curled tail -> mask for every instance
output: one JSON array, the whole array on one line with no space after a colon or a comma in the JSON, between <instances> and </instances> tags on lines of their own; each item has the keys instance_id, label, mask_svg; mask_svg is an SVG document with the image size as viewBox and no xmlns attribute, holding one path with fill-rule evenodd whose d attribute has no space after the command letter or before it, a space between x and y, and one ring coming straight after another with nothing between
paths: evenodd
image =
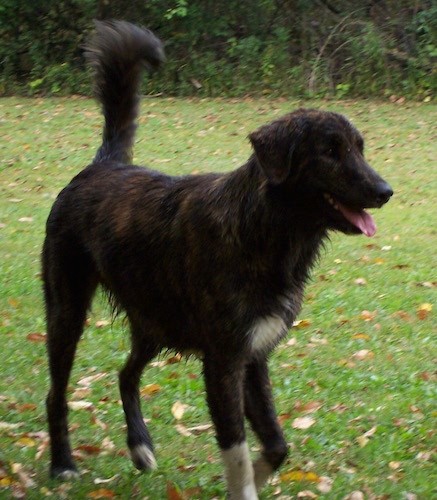
<instances>
[{"instance_id":1,"label":"curled tail","mask_svg":"<svg viewBox=\"0 0 437 500\"><path fill-rule=\"evenodd\" d=\"M139 90L143 66L155 70L164 60L164 51L161 41L150 31L124 21L97 21L95 34L86 48L85 55L95 71L95 93L98 100L101 104L105 121L103 135L103 141L93 161L112 160L127 163L132 162L132 151L139 105Z\"/></svg>"}]
</instances>

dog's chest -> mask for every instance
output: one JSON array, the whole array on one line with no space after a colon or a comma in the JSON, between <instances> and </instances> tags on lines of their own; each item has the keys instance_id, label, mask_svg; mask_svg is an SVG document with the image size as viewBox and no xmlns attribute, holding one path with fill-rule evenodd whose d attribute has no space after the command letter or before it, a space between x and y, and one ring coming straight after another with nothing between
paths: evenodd
<instances>
[{"instance_id":1,"label":"dog's chest","mask_svg":"<svg viewBox=\"0 0 437 500\"><path fill-rule=\"evenodd\" d=\"M287 332L287 327L284 320L279 315L271 315L257 319L253 325L249 333L249 339L251 351L255 354L269 352Z\"/></svg>"},{"instance_id":2,"label":"dog's chest","mask_svg":"<svg viewBox=\"0 0 437 500\"><path fill-rule=\"evenodd\" d=\"M276 302L275 312L256 318L251 326L249 330L249 337L250 347L253 354L263 354L267 353L273 349L285 335L300 311L303 294L303 287L295 287L295 289L289 291L285 294L280 296Z\"/></svg>"}]
</instances>

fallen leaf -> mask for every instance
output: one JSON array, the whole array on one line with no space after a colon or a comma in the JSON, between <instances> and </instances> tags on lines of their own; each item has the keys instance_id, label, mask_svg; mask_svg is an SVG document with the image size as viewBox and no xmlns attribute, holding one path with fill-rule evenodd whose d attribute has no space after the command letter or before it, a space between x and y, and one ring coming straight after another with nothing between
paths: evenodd
<instances>
[{"instance_id":1,"label":"fallen leaf","mask_svg":"<svg viewBox=\"0 0 437 500\"><path fill-rule=\"evenodd\" d=\"M405 311L401 310L399 310L392 314L392 317L397 317L405 321L410 321L411 319L411 318L410 314Z\"/></svg>"},{"instance_id":2,"label":"fallen leaf","mask_svg":"<svg viewBox=\"0 0 437 500\"><path fill-rule=\"evenodd\" d=\"M23 465L20 463L13 463L11 466L11 471L15 474L16 474L22 486L27 489L35 486L35 484L34 480L30 477L30 473L24 469Z\"/></svg>"},{"instance_id":3,"label":"fallen leaf","mask_svg":"<svg viewBox=\"0 0 437 500\"><path fill-rule=\"evenodd\" d=\"M304 404L300 402L298 402L294 405L294 409L299 412L304 413L311 413L315 412L320 409L322 405L321 401L315 400L317 401L311 401Z\"/></svg>"},{"instance_id":4,"label":"fallen leaf","mask_svg":"<svg viewBox=\"0 0 437 500\"><path fill-rule=\"evenodd\" d=\"M354 282L356 285L363 286L367 284L367 282L365 278L358 278L354 280Z\"/></svg>"},{"instance_id":5,"label":"fallen leaf","mask_svg":"<svg viewBox=\"0 0 437 500\"><path fill-rule=\"evenodd\" d=\"M107 484L119 478L119 474L115 474L115 475L111 477L106 479L98 478L94 479L93 483L97 485L102 484Z\"/></svg>"},{"instance_id":6,"label":"fallen leaf","mask_svg":"<svg viewBox=\"0 0 437 500\"><path fill-rule=\"evenodd\" d=\"M416 494L408 492L406 492L405 495L405 500L417 500L418 498Z\"/></svg>"},{"instance_id":7,"label":"fallen leaf","mask_svg":"<svg viewBox=\"0 0 437 500\"><path fill-rule=\"evenodd\" d=\"M284 424L283 423L291 418L291 414L289 413L283 413L285 414L280 414L277 418L280 425Z\"/></svg>"},{"instance_id":8,"label":"fallen leaf","mask_svg":"<svg viewBox=\"0 0 437 500\"><path fill-rule=\"evenodd\" d=\"M307 416L303 416L305 417L299 417L294 419L292 425L293 428L298 429L307 429L311 427L316 421L313 417Z\"/></svg>"},{"instance_id":9,"label":"fallen leaf","mask_svg":"<svg viewBox=\"0 0 437 500\"><path fill-rule=\"evenodd\" d=\"M419 452L416 456L416 459L422 461L430 461L433 456L433 452L431 451L421 451L423 452Z\"/></svg>"},{"instance_id":10,"label":"fallen leaf","mask_svg":"<svg viewBox=\"0 0 437 500\"><path fill-rule=\"evenodd\" d=\"M17 445L23 447L33 447L37 444L35 440L29 437L25 436L19 438L16 442Z\"/></svg>"},{"instance_id":11,"label":"fallen leaf","mask_svg":"<svg viewBox=\"0 0 437 500\"><path fill-rule=\"evenodd\" d=\"M109 498L113 498L117 495L113 491L106 489L102 488L91 492L87 494L87 498L100 499Z\"/></svg>"},{"instance_id":12,"label":"fallen leaf","mask_svg":"<svg viewBox=\"0 0 437 500\"><path fill-rule=\"evenodd\" d=\"M377 426L375 426L370 429L370 430L366 432L362 435L356 438L356 440L358 443L360 447L362 447L366 446L372 436L376 433L377 429Z\"/></svg>"},{"instance_id":13,"label":"fallen leaf","mask_svg":"<svg viewBox=\"0 0 437 500\"><path fill-rule=\"evenodd\" d=\"M97 328L101 328L110 325L110 321L106 320L98 320L100 321L96 321L95 326Z\"/></svg>"},{"instance_id":14,"label":"fallen leaf","mask_svg":"<svg viewBox=\"0 0 437 500\"><path fill-rule=\"evenodd\" d=\"M298 320L294 321L292 326L295 328L304 328L310 326L312 323L310 319L301 319L303 320Z\"/></svg>"},{"instance_id":15,"label":"fallen leaf","mask_svg":"<svg viewBox=\"0 0 437 500\"><path fill-rule=\"evenodd\" d=\"M342 413L343 413L349 409L349 407L343 403L339 403L330 408L330 411L333 411L341 414Z\"/></svg>"},{"instance_id":16,"label":"fallen leaf","mask_svg":"<svg viewBox=\"0 0 437 500\"><path fill-rule=\"evenodd\" d=\"M189 407L189 405L179 402L181 401L176 401L172 406L171 411L173 416L176 420L180 420L183 416L185 412Z\"/></svg>"},{"instance_id":17,"label":"fallen leaf","mask_svg":"<svg viewBox=\"0 0 437 500\"><path fill-rule=\"evenodd\" d=\"M38 460L40 459L49 447L50 442L48 437L41 442L40 443L37 448L37 452L35 455L35 459Z\"/></svg>"},{"instance_id":18,"label":"fallen leaf","mask_svg":"<svg viewBox=\"0 0 437 500\"><path fill-rule=\"evenodd\" d=\"M320 477L316 473L312 472L308 472L300 470L291 470L293 471L286 472L280 475L281 481L286 482L301 482L305 481L318 483L320 481Z\"/></svg>"},{"instance_id":19,"label":"fallen leaf","mask_svg":"<svg viewBox=\"0 0 437 500\"><path fill-rule=\"evenodd\" d=\"M88 397L92 394L92 390L88 387L77 387L79 388L75 388L74 392L72 393L71 398L73 400L83 400L83 398Z\"/></svg>"},{"instance_id":20,"label":"fallen leaf","mask_svg":"<svg viewBox=\"0 0 437 500\"><path fill-rule=\"evenodd\" d=\"M31 333L26 336L26 338L27 340L33 342L46 342L47 338L46 334L40 333Z\"/></svg>"},{"instance_id":21,"label":"fallen leaf","mask_svg":"<svg viewBox=\"0 0 437 500\"><path fill-rule=\"evenodd\" d=\"M33 217L22 217L17 220L20 222L33 222Z\"/></svg>"},{"instance_id":22,"label":"fallen leaf","mask_svg":"<svg viewBox=\"0 0 437 500\"><path fill-rule=\"evenodd\" d=\"M37 409L37 405L32 403L27 403L21 404L13 403L15 404L11 404L7 407L15 410L20 413L22 413L28 411L34 411Z\"/></svg>"},{"instance_id":23,"label":"fallen leaf","mask_svg":"<svg viewBox=\"0 0 437 500\"><path fill-rule=\"evenodd\" d=\"M418 374L417 373L417 377L424 381L433 381L433 382L437 381L437 372L422 372Z\"/></svg>"},{"instance_id":24,"label":"fallen leaf","mask_svg":"<svg viewBox=\"0 0 437 500\"><path fill-rule=\"evenodd\" d=\"M20 423L12 423L0 421L0 431L5 430L7 431L14 430L22 426L24 424Z\"/></svg>"},{"instance_id":25,"label":"fallen leaf","mask_svg":"<svg viewBox=\"0 0 437 500\"><path fill-rule=\"evenodd\" d=\"M170 357L166 360L166 364L168 365L175 364L180 362L182 358L182 354L180 353L176 353L175 355Z\"/></svg>"},{"instance_id":26,"label":"fallen leaf","mask_svg":"<svg viewBox=\"0 0 437 500\"><path fill-rule=\"evenodd\" d=\"M76 447L75 450L82 451L89 455L95 455L101 453L101 447L94 445L90 445L84 444Z\"/></svg>"},{"instance_id":27,"label":"fallen leaf","mask_svg":"<svg viewBox=\"0 0 437 500\"><path fill-rule=\"evenodd\" d=\"M356 440L360 447L362 448L366 446L370 440L366 436L362 435L356 438Z\"/></svg>"},{"instance_id":28,"label":"fallen leaf","mask_svg":"<svg viewBox=\"0 0 437 500\"><path fill-rule=\"evenodd\" d=\"M167 484L166 490L167 494L167 500L185 500L178 488L172 483L168 481Z\"/></svg>"},{"instance_id":29,"label":"fallen leaf","mask_svg":"<svg viewBox=\"0 0 437 500\"><path fill-rule=\"evenodd\" d=\"M344 500L364 500L364 494L360 491L355 491L344 497Z\"/></svg>"},{"instance_id":30,"label":"fallen leaf","mask_svg":"<svg viewBox=\"0 0 437 500\"><path fill-rule=\"evenodd\" d=\"M195 426L190 427L187 429L190 433L198 435L199 434L210 431L213 427L213 425L209 423L207 424L203 424Z\"/></svg>"},{"instance_id":31,"label":"fallen leaf","mask_svg":"<svg viewBox=\"0 0 437 500\"><path fill-rule=\"evenodd\" d=\"M151 396L156 394L162 390L161 386L157 384L149 384L141 388L140 392L141 396L146 397L151 397Z\"/></svg>"},{"instance_id":32,"label":"fallen leaf","mask_svg":"<svg viewBox=\"0 0 437 500\"><path fill-rule=\"evenodd\" d=\"M424 303L419 306L416 312L417 317L421 320L422 320L426 319L432 310L432 304L428 303Z\"/></svg>"},{"instance_id":33,"label":"fallen leaf","mask_svg":"<svg viewBox=\"0 0 437 500\"><path fill-rule=\"evenodd\" d=\"M332 488L333 483L333 479L330 478L326 476L321 476L317 485L317 489L322 493L325 494L330 492Z\"/></svg>"},{"instance_id":34,"label":"fallen leaf","mask_svg":"<svg viewBox=\"0 0 437 500\"><path fill-rule=\"evenodd\" d=\"M108 429L108 425L102 421L94 415L92 415L91 418L91 422L96 425L100 427L102 430L106 430Z\"/></svg>"},{"instance_id":35,"label":"fallen leaf","mask_svg":"<svg viewBox=\"0 0 437 500\"><path fill-rule=\"evenodd\" d=\"M377 426L372 427L369 431L367 431L364 435L367 437L371 437L375 434L377 430Z\"/></svg>"},{"instance_id":36,"label":"fallen leaf","mask_svg":"<svg viewBox=\"0 0 437 500\"><path fill-rule=\"evenodd\" d=\"M370 321L374 319L377 315L377 311L373 311L363 310L360 315L360 318L364 320L365 321Z\"/></svg>"},{"instance_id":37,"label":"fallen leaf","mask_svg":"<svg viewBox=\"0 0 437 500\"><path fill-rule=\"evenodd\" d=\"M357 333L353 335L352 334L352 339L361 340L368 340L370 339L370 335L363 333Z\"/></svg>"},{"instance_id":38,"label":"fallen leaf","mask_svg":"<svg viewBox=\"0 0 437 500\"><path fill-rule=\"evenodd\" d=\"M112 440L108 437L105 437L102 441L102 449L107 451L111 451L115 449L115 445Z\"/></svg>"},{"instance_id":39,"label":"fallen leaf","mask_svg":"<svg viewBox=\"0 0 437 500\"><path fill-rule=\"evenodd\" d=\"M176 424L175 427L176 430L182 435L186 437L190 437L194 434L186 428L183 424Z\"/></svg>"},{"instance_id":40,"label":"fallen leaf","mask_svg":"<svg viewBox=\"0 0 437 500\"><path fill-rule=\"evenodd\" d=\"M0 477L0 487L7 487L11 486L14 482L14 480L12 477L8 476L2 476L4 477Z\"/></svg>"},{"instance_id":41,"label":"fallen leaf","mask_svg":"<svg viewBox=\"0 0 437 500\"><path fill-rule=\"evenodd\" d=\"M389 468L393 470L397 470L401 468L401 462L397 461L392 461L388 463L389 467Z\"/></svg>"},{"instance_id":42,"label":"fallen leaf","mask_svg":"<svg viewBox=\"0 0 437 500\"><path fill-rule=\"evenodd\" d=\"M12 307L16 309L20 305L20 301L14 298L8 298L8 304Z\"/></svg>"},{"instance_id":43,"label":"fallen leaf","mask_svg":"<svg viewBox=\"0 0 437 500\"><path fill-rule=\"evenodd\" d=\"M313 492L309 490L304 490L297 493L297 498L310 499L314 499L318 497L318 495Z\"/></svg>"},{"instance_id":44,"label":"fallen leaf","mask_svg":"<svg viewBox=\"0 0 437 500\"><path fill-rule=\"evenodd\" d=\"M89 376L83 378L78 381L78 385L82 385L83 386L88 387L94 382L103 378L107 376L107 373L101 372L103 373L99 373Z\"/></svg>"},{"instance_id":45,"label":"fallen leaf","mask_svg":"<svg viewBox=\"0 0 437 500\"><path fill-rule=\"evenodd\" d=\"M374 358L374 354L371 350L365 349L363 349L356 352L352 355L353 358L360 361L373 359Z\"/></svg>"},{"instance_id":46,"label":"fallen leaf","mask_svg":"<svg viewBox=\"0 0 437 500\"><path fill-rule=\"evenodd\" d=\"M69 408L73 410L88 410L90 411L94 409L93 403L89 401L83 400L79 400L81 401L70 401L68 404Z\"/></svg>"}]
</instances>

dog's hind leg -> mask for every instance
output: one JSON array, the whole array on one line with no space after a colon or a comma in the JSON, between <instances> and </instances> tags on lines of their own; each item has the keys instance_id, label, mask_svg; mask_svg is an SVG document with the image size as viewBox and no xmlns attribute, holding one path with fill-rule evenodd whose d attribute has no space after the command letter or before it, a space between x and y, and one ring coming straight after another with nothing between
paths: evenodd
<instances>
[{"instance_id":1,"label":"dog's hind leg","mask_svg":"<svg viewBox=\"0 0 437 500\"><path fill-rule=\"evenodd\" d=\"M287 456L288 451L288 447L277 419L272 396L267 364L266 360L255 360L247 366L245 382L245 412L247 417L251 424L253 430L262 443L263 449L259 457L254 464L255 478L255 482L257 489L261 488L267 480L270 475L280 466Z\"/></svg>"},{"instance_id":2,"label":"dog's hind leg","mask_svg":"<svg viewBox=\"0 0 437 500\"><path fill-rule=\"evenodd\" d=\"M51 386L46 400L51 451L51 462L50 475L55 478L69 479L77 475L77 470L72 457L69 440L68 431L66 390L75 354L77 343L83 331L87 310L97 285L97 278L90 263L82 259L73 258L71 252L58 249L50 253L46 246L43 256L43 270L47 323L47 346Z\"/></svg>"},{"instance_id":3,"label":"dog's hind leg","mask_svg":"<svg viewBox=\"0 0 437 500\"><path fill-rule=\"evenodd\" d=\"M254 473L252 463L250 459L249 448L245 438L243 396L244 360L219 359L215 356L204 356L204 372L207 394L207 399L211 416L215 426L217 440L220 447L224 466L229 498L233 500L257 500L258 498L254 481Z\"/></svg>"},{"instance_id":4,"label":"dog's hind leg","mask_svg":"<svg viewBox=\"0 0 437 500\"><path fill-rule=\"evenodd\" d=\"M132 349L127 361L119 376L119 385L127 427L127 442L133 463L137 469L144 470L151 470L157 467L153 451L153 446L151 438L143 419L140 403L139 386L142 372L146 364L157 354L158 350L151 342L143 328L137 328L132 325Z\"/></svg>"}]
</instances>

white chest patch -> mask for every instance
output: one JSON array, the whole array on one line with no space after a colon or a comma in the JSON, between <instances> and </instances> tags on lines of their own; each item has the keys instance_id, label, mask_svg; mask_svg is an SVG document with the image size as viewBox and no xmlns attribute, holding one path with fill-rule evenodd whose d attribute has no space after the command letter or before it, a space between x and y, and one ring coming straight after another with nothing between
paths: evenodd
<instances>
[{"instance_id":1,"label":"white chest patch","mask_svg":"<svg viewBox=\"0 0 437 500\"><path fill-rule=\"evenodd\" d=\"M281 336L282 336L286 333L287 329L285 322L279 316L273 315L258 319L250 331L250 341L253 352L264 351L274 346Z\"/></svg>"}]
</instances>

